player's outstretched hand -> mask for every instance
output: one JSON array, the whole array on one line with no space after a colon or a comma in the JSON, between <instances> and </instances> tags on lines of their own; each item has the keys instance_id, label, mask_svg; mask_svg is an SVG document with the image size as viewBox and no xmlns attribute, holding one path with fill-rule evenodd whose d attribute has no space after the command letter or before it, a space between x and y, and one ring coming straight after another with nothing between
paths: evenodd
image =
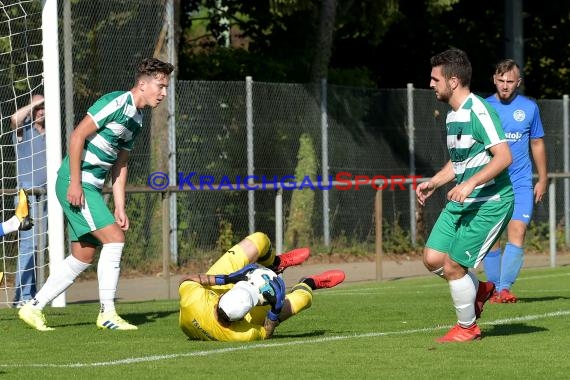
<instances>
[{"instance_id":1,"label":"player's outstretched hand","mask_svg":"<svg viewBox=\"0 0 570 380\"><path fill-rule=\"evenodd\" d=\"M268 318L273 321L277 321L283 307L285 299L286 290L286 286L282 278L276 275L269 283L271 288L271 292L268 290L263 292L263 296L264 296L271 306L271 308L267 315Z\"/></svg>"},{"instance_id":2,"label":"player's outstretched hand","mask_svg":"<svg viewBox=\"0 0 570 380\"><path fill-rule=\"evenodd\" d=\"M257 264L249 264L239 270L234 272L227 275L215 275L216 281L216 285L234 284L238 282L247 280L247 274L257 268Z\"/></svg>"}]
</instances>

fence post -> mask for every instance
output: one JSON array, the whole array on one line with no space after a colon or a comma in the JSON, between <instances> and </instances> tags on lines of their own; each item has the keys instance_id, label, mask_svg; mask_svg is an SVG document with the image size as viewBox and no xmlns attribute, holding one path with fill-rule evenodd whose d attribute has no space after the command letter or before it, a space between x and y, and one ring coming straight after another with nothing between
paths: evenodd
<instances>
[{"instance_id":1,"label":"fence post","mask_svg":"<svg viewBox=\"0 0 570 380\"><path fill-rule=\"evenodd\" d=\"M170 195L168 191L161 193L162 199L162 247L163 275L166 282L167 299L170 299L171 288L170 283L170 211L169 207L170 199Z\"/></svg>"},{"instance_id":2,"label":"fence post","mask_svg":"<svg viewBox=\"0 0 570 380\"><path fill-rule=\"evenodd\" d=\"M253 128L253 116L252 93L252 76L246 76L246 117L247 139L247 168L249 185L254 186L254 181L253 177L254 173L254 151ZM248 190L248 217L249 235L255 232L255 190Z\"/></svg>"},{"instance_id":3,"label":"fence post","mask_svg":"<svg viewBox=\"0 0 570 380\"><path fill-rule=\"evenodd\" d=\"M549 233L550 263L550 267L554 268L556 265L556 202L555 198L556 194L556 177L553 177L549 185Z\"/></svg>"},{"instance_id":4,"label":"fence post","mask_svg":"<svg viewBox=\"0 0 570 380\"><path fill-rule=\"evenodd\" d=\"M569 131L569 96L565 94L563 97L563 136L564 172L567 173L570 171L570 151L569 146L570 142ZM566 247L570 247L570 179L567 177L564 178L564 198L565 244Z\"/></svg>"},{"instance_id":5,"label":"fence post","mask_svg":"<svg viewBox=\"0 0 570 380\"><path fill-rule=\"evenodd\" d=\"M177 180L176 169L177 165L176 158L176 88L177 80L175 70L170 76L167 101L168 111L168 147L169 151L168 160L168 170L171 181L170 185L177 185ZM178 239L177 210L177 192L171 192L168 197L168 203L162 206L170 207L169 218L169 250L172 263L178 264ZM177 52L175 37L175 19L174 4L173 0L166 1L166 12L165 16L167 25L167 51L169 62L177 66L176 62Z\"/></svg>"},{"instance_id":6,"label":"fence post","mask_svg":"<svg viewBox=\"0 0 570 380\"><path fill-rule=\"evenodd\" d=\"M414 88L412 83L407 83L407 109L408 131L409 164L409 172L411 176L414 176L416 171L415 162L415 132L414 109L414 103L413 98ZM417 238L416 223L417 225L416 214L416 198L415 191L412 185L410 185L409 194L410 225L410 233L412 246L416 245Z\"/></svg>"},{"instance_id":7,"label":"fence post","mask_svg":"<svg viewBox=\"0 0 570 380\"><path fill-rule=\"evenodd\" d=\"M279 187L276 191L275 200L275 244L276 254L279 254L283 252L283 199L282 201L283 189Z\"/></svg>"},{"instance_id":8,"label":"fence post","mask_svg":"<svg viewBox=\"0 0 570 380\"><path fill-rule=\"evenodd\" d=\"M328 187L329 166L328 157L328 139L327 92L327 81L324 77L321 81L321 94L320 98L321 100L320 104L321 116L321 139L322 161L322 169L323 183L324 189ZM330 234L329 205L329 191L327 190L322 191L323 197L323 238L325 247L330 247Z\"/></svg>"},{"instance_id":9,"label":"fence post","mask_svg":"<svg viewBox=\"0 0 570 380\"><path fill-rule=\"evenodd\" d=\"M376 269L376 280L378 281L382 280L382 258L383 254L382 243L383 245L382 236L382 216L383 212L382 207L382 191L379 187L375 194L374 211L375 209L375 247Z\"/></svg>"}]
</instances>

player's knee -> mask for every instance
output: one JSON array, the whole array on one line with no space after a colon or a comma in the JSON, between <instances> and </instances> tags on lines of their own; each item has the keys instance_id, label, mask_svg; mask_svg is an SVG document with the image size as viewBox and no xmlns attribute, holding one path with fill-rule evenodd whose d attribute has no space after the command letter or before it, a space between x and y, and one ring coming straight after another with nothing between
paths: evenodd
<instances>
[{"instance_id":1,"label":"player's knee","mask_svg":"<svg viewBox=\"0 0 570 380\"><path fill-rule=\"evenodd\" d=\"M438 252L428 248L424 248L423 261L424 265L429 271L433 272L444 266L445 260L445 254Z\"/></svg>"}]
</instances>

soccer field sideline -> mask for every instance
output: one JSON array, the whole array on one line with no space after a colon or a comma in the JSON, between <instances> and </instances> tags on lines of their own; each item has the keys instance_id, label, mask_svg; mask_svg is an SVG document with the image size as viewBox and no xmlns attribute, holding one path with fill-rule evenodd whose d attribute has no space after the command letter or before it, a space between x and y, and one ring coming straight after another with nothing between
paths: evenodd
<instances>
[{"instance_id":1,"label":"soccer field sideline","mask_svg":"<svg viewBox=\"0 0 570 380\"><path fill-rule=\"evenodd\" d=\"M118 294L120 302L153 300L178 298L178 283L182 275L175 275L171 276L169 287L164 278L158 276L152 276L129 278L121 278L120 281ZM308 263L300 266L288 268L283 274L285 282L289 285L295 283L300 277L332 269L343 269L346 273L345 283L376 281L376 263L372 261L356 261L354 262L326 263ZM433 276L424 266L420 256L411 259L407 258L397 259L387 258L382 261L383 281L404 278ZM71 303L76 302L97 302L98 298L97 280L89 281L79 281L69 288L67 292L67 301ZM537 268L548 267L550 259L548 255L526 254L524 268ZM557 256L557 267L570 265L570 254ZM477 269L478 277L483 274Z\"/></svg>"},{"instance_id":2,"label":"soccer field sideline","mask_svg":"<svg viewBox=\"0 0 570 380\"><path fill-rule=\"evenodd\" d=\"M272 348L289 346L317 344L325 342L342 341L353 339L373 338L397 335L406 335L410 334L431 332L449 329L453 325L441 325L439 326L399 331L373 332L360 334L331 336L323 338L313 339L303 339L286 342L278 342L268 341L232 347L208 350L203 350L176 354L160 355L152 355L144 357L136 357L103 362L62 364L42 363L16 364L0 364L0 368L80 368L114 366L159 361L193 357L201 357L224 354L239 351ZM530 315L518 317L498 319L493 321L478 323L481 325L488 326L501 325L519 322L526 322L534 320L558 318L570 315L570 310L559 310L561 311L552 312L536 315Z\"/></svg>"}]
</instances>

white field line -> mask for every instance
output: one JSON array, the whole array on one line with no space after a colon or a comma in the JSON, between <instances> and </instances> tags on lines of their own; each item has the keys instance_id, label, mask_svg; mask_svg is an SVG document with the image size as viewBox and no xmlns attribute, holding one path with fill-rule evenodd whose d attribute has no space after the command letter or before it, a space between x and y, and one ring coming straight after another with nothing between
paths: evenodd
<instances>
[{"instance_id":1,"label":"white field line","mask_svg":"<svg viewBox=\"0 0 570 380\"><path fill-rule=\"evenodd\" d=\"M358 334L333 336L322 338L297 340L286 342L275 342L270 340L241 346L174 354L162 355L155 355L129 358L118 360L100 362L60 364L42 363L10 364L0 364L0 368L80 368L113 366L175 359L193 357L202 357L222 354L239 351L251 350L263 348L271 348L300 345L315 344L319 344L325 342L349 340L411 334L431 332L443 329L448 329L452 327L450 324L446 326L440 326L389 332L374 332ZM514 318L501 319L489 322L479 323L482 325L501 325L518 322L532 321L532 320L556 318L570 315L570 310L563 310L544 314L523 316Z\"/></svg>"},{"instance_id":2,"label":"white field line","mask_svg":"<svg viewBox=\"0 0 570 380\"><path fill-rule=\"evenodd\" d=\"M404 290L402 287L402 283L398 283L399 286L384 286L380 288L376 287L358 287L327 289L328 290L318 292L318 297L329 295L345 295L368 294L381 293L385 291L391 293L395 290ZM566 277L570 276L570 272L566 273L561 273L519 277L516 282L522 282L532 280L540 280L545 278ZM415 293L422 293L421 289L427 289L437 287L442 287L447 289L444 281L441 280L434 277L434 282L429 284L419 285L415 286ZM557 292L568 292L570 288L563 288L561 289L552 289L544 290L538 289L533 289L532 292L542 292L546 293ZM404 289L407 293L410 289ZM523 291L517 292L525 293L524 289Z\"/></svg>"}]
</instances>

